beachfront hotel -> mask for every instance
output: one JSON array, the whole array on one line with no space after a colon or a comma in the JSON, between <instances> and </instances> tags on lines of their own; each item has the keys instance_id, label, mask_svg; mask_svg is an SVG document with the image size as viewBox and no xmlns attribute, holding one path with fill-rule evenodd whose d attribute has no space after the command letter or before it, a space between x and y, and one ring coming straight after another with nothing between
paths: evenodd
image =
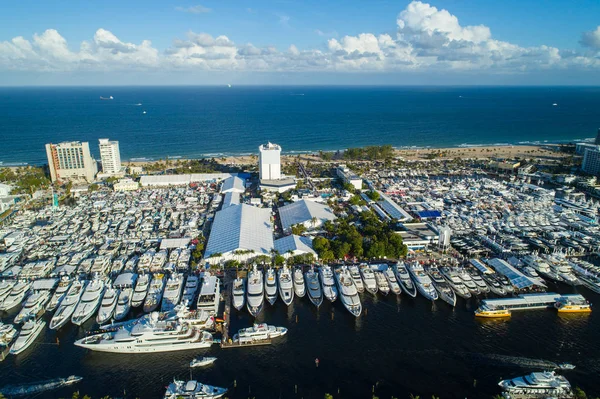
<instances>
[{"instance_id":1,"label":"beachfront hotel","mask_svg":"<svg viewBox=\"0 0 600 399\"><path fill-rule=\"evenodd\" d=\"M88 182L92 182L97 172L97 163L91 156L88 142L72 141L74 142L64 142L57 144L50 143L45 145L47 156L49 169L52 182L68 180L84 180Z\"/></svg>"},{"instance_id":2,"label":"beachfront hotel","mask_svg":"<svg viewBox=\"0 0 600 399\"><path fill-rule=\"evenodd\" d=\"M109 139L99 139L99 147L102 166L102 170L104 174L114 175L121 172L121 161L118 141L109 141Z\"/></svg>"},{"instance_id":3,"label":"beachfront hotel","mask_svg":"<svg viewBox=\"0 0 600 399\"><path fill-rule=\"evenodd\" d=\"M269 143L268 144L259 146L259 170L260 180L276 180L281 178L281 160L280 162L281 147L276 144Z\"/></svg>"}]
</instances>

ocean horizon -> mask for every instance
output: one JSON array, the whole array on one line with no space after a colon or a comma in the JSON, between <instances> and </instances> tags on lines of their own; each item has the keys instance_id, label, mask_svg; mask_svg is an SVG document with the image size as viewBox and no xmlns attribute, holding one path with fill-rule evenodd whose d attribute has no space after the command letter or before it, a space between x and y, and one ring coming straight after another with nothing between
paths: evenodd
<instances>
[{"instance_id":1,"label":"ocean horizon","mask_svg":"<svg viewBox=\"0 0 600 399\"><path fill-rule=\"evenodd\" d=\"M569 86L302 86L87 86L0 87L0 127L4 143L0 158L3 166L24 164L39 165L46 163L44 143L76 140L89 141L92 154L98 159L98 138L108 138L119 141L123 161L216 157L257 154L259 144L269 141L281 144L284 154L293 154L342 150L346 148L390 144L397 148L432 148L565 143L593 139L600 124L597 112L600 107L600 87Z\"/></svg>"}]
</instances>

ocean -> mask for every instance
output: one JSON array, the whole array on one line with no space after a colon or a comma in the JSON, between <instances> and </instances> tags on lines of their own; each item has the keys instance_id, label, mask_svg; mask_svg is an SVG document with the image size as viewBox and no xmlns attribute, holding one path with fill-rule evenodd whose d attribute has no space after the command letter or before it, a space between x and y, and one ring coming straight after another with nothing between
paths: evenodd
<instances>
[{"instance_id":1,"label":"ocean","mask_svg":"<svg viewBox=\"0 0 600 399\"><path fill-rule=\"evenodd\" d=\"M259 144L271 141L282 145L284 153L331 150L370 145L391 144L397 147L444 147L478 145L568 142L595 137L599 125L600 87L273 87L78 87L0 88L0 130L2 141L0 160L4 165L19 163L46 164L44 143L71 140L90 141L92 154L99 158L98 138L119 140L122 160L217 156L256 153ZM100 100L111 96L114 100Z\"/></svg>"}]
</instances>

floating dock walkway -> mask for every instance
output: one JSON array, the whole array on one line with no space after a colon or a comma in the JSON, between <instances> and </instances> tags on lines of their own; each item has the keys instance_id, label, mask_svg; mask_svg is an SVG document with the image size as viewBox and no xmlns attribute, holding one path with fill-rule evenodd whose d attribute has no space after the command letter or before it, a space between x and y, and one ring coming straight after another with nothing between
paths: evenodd
<instances>
[{"instance_id":1,"label":"floating dock walkway","mask_svg":"<svg viewBox=\"0 0 600 399\"><path fill-rule=\"evenodd\" d=\"M563 295L556 293L542 293L538 294L523 294L513 298L487 299L481 301L481 305L475 312L476 315L482 317L505 317L510 316L510 312L514 310L523 310L552 308L556 307L561 312L591 312L591 306L582 295L576 294L569 294ZM569 305L567 307L559 305L561 304ZM588 311L583 311L584 307ZM570 307L575 310L569 310Z\"/></svg>"}]
</instances>

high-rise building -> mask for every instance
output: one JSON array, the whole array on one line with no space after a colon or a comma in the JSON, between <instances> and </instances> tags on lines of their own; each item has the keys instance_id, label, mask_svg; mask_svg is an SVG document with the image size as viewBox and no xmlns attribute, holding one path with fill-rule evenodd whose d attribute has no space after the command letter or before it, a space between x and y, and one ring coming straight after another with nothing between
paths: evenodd
<instances>
[{"instance_id":1,"label":"high-rise building","mask_svg":"<svg viewBox=\"0 0 600 399\"><path fill-rule=\"evenodd\" d=\"M276 144L269 143L268 144L259 146L259 174L261 180L277 180L281 178L281 160L280 162L281 147Z\"/></svg>"},{"instance_id":2,"label":"high-rise building","mask_svg":"<svg viewBox=\"0 0 600 399\"><path fill-rule=\"evenodd\" d=\"M598 148L594 149L589 149L588 147L585 151L582 163L582 170L589 174L596 175L596 176L600 175L600 151Z\"/></svg>"},{"instance_id":3,"label":"high-rise building","mask_svg":"<svg viewBox=\"0 0 600 399\"><path fill-rule=\"evenodd\" d=\"M121 170L121 161L118 141L109 141L109 139L99 139L99 145L102 168L103 173L108 174L118 174Z\"/></svg>"},{"instance_id":4,"label":"high-rise building","mask_svg":"<svg viewBox=\"0 0 600 399\"><path fill-rule=\"evenodd\" d=\"M600 129L599 127L595 141L595 143L593 144L600 145Z\"/></svg>"},{"instance_id":5,"label":"high-rise building","mask_svg":"<svg viewBox=\"0 0 600 399\"><path fill-rule=\"evenodd\" d=\"M76 141L72 142L64 142L57 144L46 144L46 151L48 160L48 164L52 181L77 180L85 180L89 182L93 181L97 171L97 166L96 162L91 156L88 142L83 142Z\"/></svg>"}]
</instances>

